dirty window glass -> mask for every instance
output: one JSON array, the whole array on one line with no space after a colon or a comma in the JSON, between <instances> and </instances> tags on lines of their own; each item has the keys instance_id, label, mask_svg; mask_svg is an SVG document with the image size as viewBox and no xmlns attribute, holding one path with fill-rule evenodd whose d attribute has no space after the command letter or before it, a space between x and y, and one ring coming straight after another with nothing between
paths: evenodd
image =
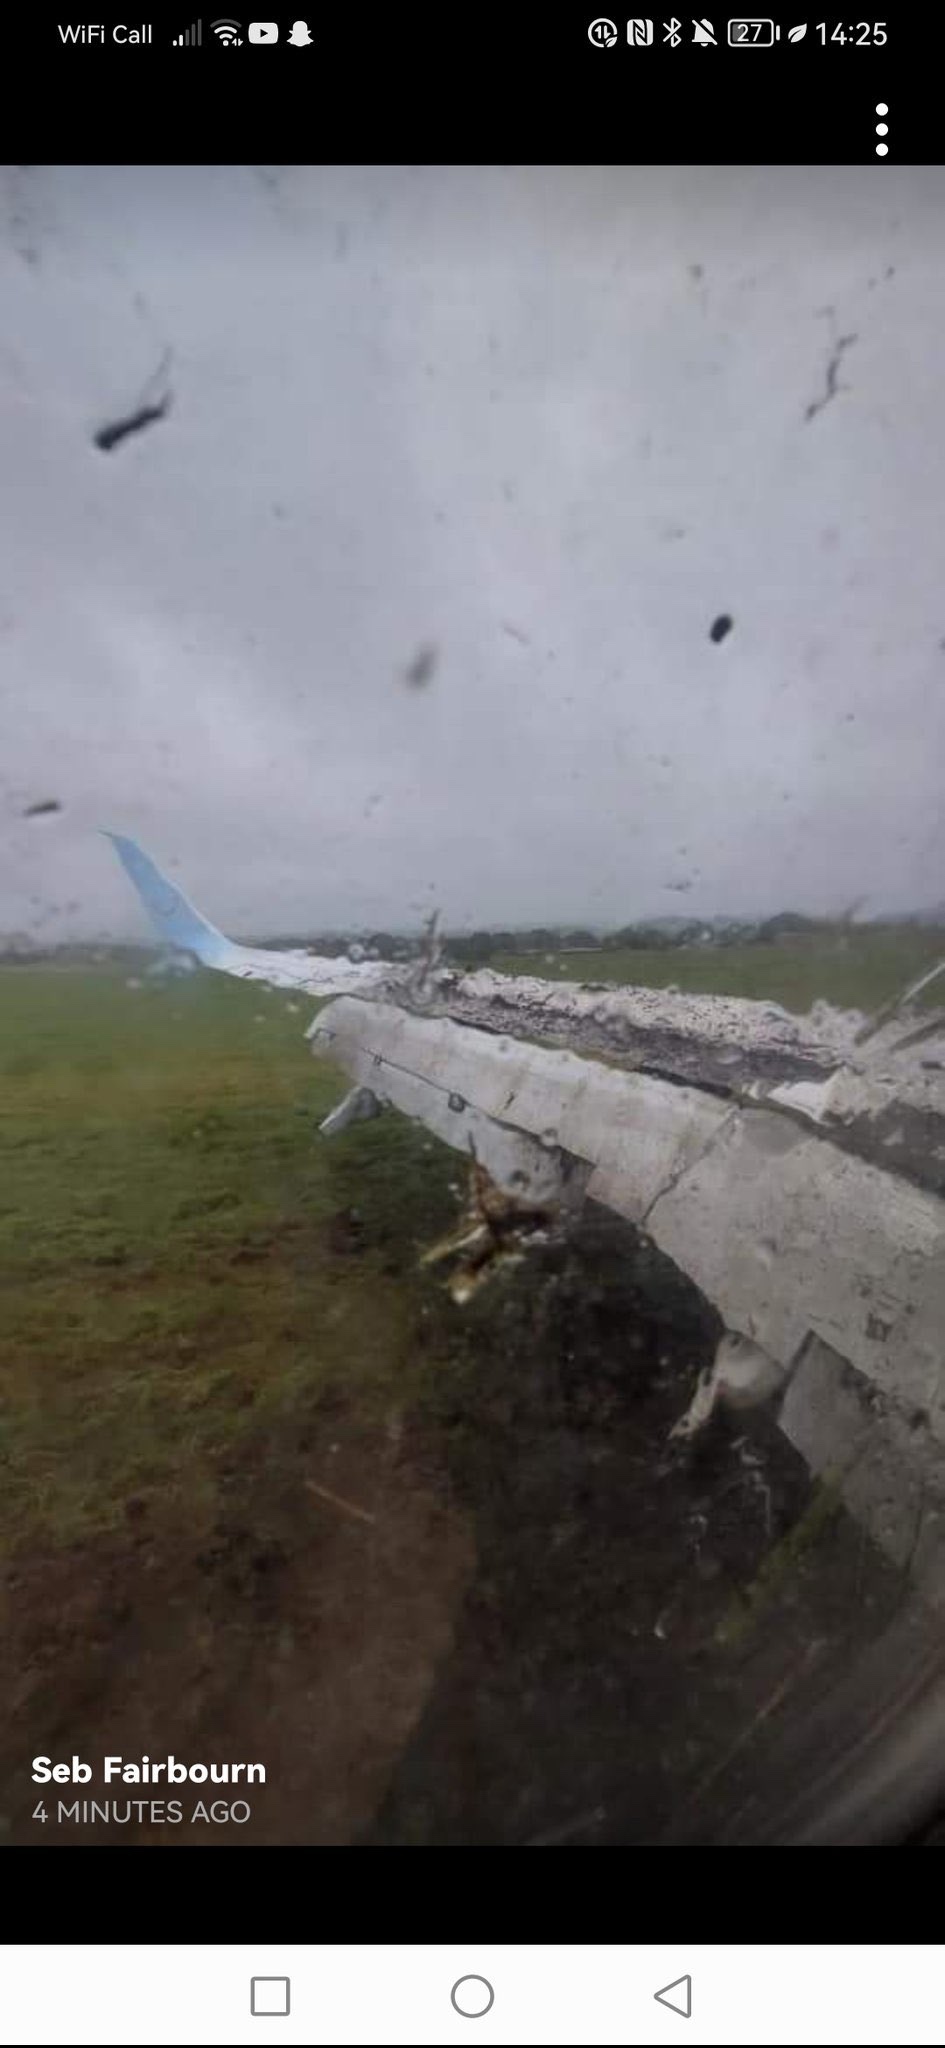
<instances>
[{"instance_id":1,"label":"dirty window glass","mask_svg":"<svg viewBox=\"0 0 945 2048\"><path fill-rule=\"evenodd\" d=\"M914 1717L939 1682L935 1614L944 1565L942 1396L945 920L940 765L945 741L938 479L940 170L226 168L7 168L2 175L2 908L0 912L2 1545L13 1697L0 1740L0 1808L10 1844L44 1841L38 1807L84 1844L564 1845L875 1841L934 1824L941 1761Z\"/></svg>"}]
</instances>

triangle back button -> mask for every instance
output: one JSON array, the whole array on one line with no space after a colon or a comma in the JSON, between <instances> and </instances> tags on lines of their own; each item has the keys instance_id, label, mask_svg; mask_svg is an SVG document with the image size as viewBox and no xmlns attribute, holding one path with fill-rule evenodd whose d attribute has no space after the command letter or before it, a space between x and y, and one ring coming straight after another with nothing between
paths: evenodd
<instances>
[{"instance_id":1,"label":"triangle back button","mask_svg":"<svg viewBox=\"0 0 945 2048\"><path fill-rule=\"evenodd\" d=\"M687 2019L691 2017L692 2005L692 1980L689 1974L675 1980L653 1995L656 2000Z\"/></svg>"}]
</instances>

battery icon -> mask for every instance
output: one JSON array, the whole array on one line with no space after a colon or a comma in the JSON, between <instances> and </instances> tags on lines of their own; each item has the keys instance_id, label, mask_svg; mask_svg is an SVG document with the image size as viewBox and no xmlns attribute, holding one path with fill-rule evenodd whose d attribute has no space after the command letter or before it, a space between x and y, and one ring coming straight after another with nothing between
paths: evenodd
<instances>
[{"instance_id":1,"label":"battery icon","mask_svg":"<svg viewBox=\"0 0 945 2048\"><path fill-rule=\"evenodd\" d=\"M731 46L756 48L773 46L774 41L780 37L780 27L775 25L772 19L762 18L738 18L728 21L728 42Z\"/></svg>"}]
</instances>

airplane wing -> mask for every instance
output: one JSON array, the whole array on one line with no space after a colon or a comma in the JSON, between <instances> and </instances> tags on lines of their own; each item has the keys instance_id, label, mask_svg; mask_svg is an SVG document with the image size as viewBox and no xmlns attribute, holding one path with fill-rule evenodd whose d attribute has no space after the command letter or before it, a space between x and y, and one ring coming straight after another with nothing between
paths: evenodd
<instances>
[{"instance_id":1,"label":"airplane wing","mask_svg":"<svg viewBox=\"0 0 945 2048\"><path fill-rule=\"evenodd\" d=\"M164 943L191 954L209 968L245 979L316 996L363 993L382 987L389 969L379 962L356 963L345 958L329 959L300 951L252 948L231 941L204 917L132 838L106 831L150 919L155 932Z\"/></svg>"},{"instance_id":2,"label":"airplane wing","mask_svg":"<svg viewBox=\"0 0 945 2048\"><path fill-rule=\"evenodd\" d=\"M307 1033L312 1049L346 1073L350 1092L320 1127L326 1137L389 1106L418 1121L471 1160L471 1200L459 1228L425 1260L467 1254L455 1300L465 1302L485 1269L520 1259L550 1218L564 1224L588 1197L624 1216L692 1279L721 1315L726 1333L675 1434L684 1440L702 1427L717 1400L779 1399L779 1426L815 1472L841 1473L842 1496L894 1562L928 1579L910 1516L889 1523L889 1497L934 1499L945 1527L945 1388L940 1344L945 1318L945 1059L930 1058L926 1026L920 1055L890 1021L859 1047L851 1017L806 1019L741 999L545 982L488 973L467 976L246 947L229 940L202 916L131 839L108 834L161 939L218 971L335 1000L322 1008Z\"/></svg>"},{"instance_id":3,"label":"airplane wing","mask_svg":"<svg viewBox=\"0 0 945 2048\"><path fill-rule=\"evenodd\" d=\"M587 1198L618 1212L688 1276L720 1314L725 1333L671 1434L682 1446L702 1429L719 1401L734 1409L769 1402L782 1432L814 1473L832 1484L893 1565L940 1599L945 1562L945 1419L942 1331L945 1326L945 1206L941 1168L916 1185L917 1156L932 1166L941 1124L934 1111L903 1100L903 1083L886 1077L874 1103L869 1078L842 1067L832 1081L731 1096L439 1017L411 1015L393 1002L340 999L323 1007L307 1033L313 1051L342 1069L353 1085L345 1101L321 1127L326 1136L390 1104L475 1161L510 1199L506 1230L471 1204L454 1235L424 1257L460 1256L450 1291L462 1306L479 1277L484 1248L497 1267L543 1237L534 1212L547 1206L565 1226ZM908 1129L916 1149L910 1162L898 1140Z\"/></svg>"}]
</instances>

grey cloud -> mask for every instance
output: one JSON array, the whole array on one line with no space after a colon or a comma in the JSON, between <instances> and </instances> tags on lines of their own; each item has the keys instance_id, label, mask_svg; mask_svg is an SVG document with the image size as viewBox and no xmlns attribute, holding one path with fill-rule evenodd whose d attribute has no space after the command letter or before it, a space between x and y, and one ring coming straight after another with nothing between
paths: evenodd
<instances>
[{"instance_id":1,"label":"grey cloud","mask_svg":"<svg viewBox=\"0 0 945 2048\"><path fill-rule=\"evenodd\" d=\"M938 363L942 170L843 170L78 167L7 171L0 189L0 435L0 930L27 929L52 904L43 936L140 932L137 909L97 829L126 830L150 848L218 924L239 930L413 923L432 889L447 922L614 921L679 906L671 889L688 880L687 911L833 909L862 892L874 907L903 908L941 897L945 731L939 543L943 475ZM168 355L174 400L165 417L102 458L94 432L135 412ZM841 336L856 332L834 396L807 420ZM23 817L54 790L60 813Z\"/></svg>"}]
</instances>

